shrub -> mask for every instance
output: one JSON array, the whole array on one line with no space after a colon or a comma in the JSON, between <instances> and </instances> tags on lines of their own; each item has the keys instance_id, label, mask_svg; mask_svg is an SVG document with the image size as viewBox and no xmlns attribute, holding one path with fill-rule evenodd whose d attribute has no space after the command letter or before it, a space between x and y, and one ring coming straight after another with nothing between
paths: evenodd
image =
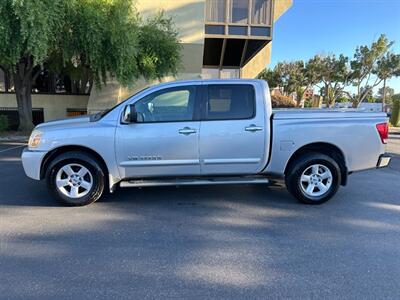
<instances>
[{"instance_id":1,"label":"shrub","mask_svg":"<svg viewBox=\"0 0 400 300\"><path fill-rule=\"evenodd\" d=\"M397 127L395 126L400 126L400 100L396 100L392 102L394 103L393 104L392 113L390 120L391 125Z\"/></svg>"},{"instance_id":2,"label":"shrub","mask_svg":"<svg viewBox=\"0 0 400 300\"><path fill-rule=\"evenodd\" d=\"M0 132L6 131L9 127L9 124L7 116L1 115L0 116Z\"/></svg>"},{"instance_id":3,"label":"shrub","mask_svg":"<svg viewBox=\"0 0 400 300\"><path fill-rule=\"evenodd\" d=\"M271 95L272 105L273 108L291 108L296 107L296 103L291 97L280 95Z\"/></svg>"}]
</instances>

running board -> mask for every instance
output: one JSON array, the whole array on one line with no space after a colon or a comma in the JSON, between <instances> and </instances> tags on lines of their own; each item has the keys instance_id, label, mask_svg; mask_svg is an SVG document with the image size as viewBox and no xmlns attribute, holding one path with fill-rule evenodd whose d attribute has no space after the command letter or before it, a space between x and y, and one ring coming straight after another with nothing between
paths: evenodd
<instances>
[{"instance_id":1,"label":"running board","mask_svg":"<svg viewBox=\"0 0 400 300\"><path fill-rule=\"evenodd\" d=\"M120 187L136 187L159 186L170 186L193 185L211 185L234 184L268 184L269 182L268 178L262 177L214 177L212 178L197 178L191 179L191 178L169 179L146 179L123 181L120 183Z\"/></svg>"}]
</instances>

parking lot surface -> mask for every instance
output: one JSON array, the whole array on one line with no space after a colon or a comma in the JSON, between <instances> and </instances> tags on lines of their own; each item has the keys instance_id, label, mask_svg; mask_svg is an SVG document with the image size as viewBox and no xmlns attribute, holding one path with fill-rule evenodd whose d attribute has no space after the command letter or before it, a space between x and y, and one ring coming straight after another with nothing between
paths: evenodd
<instances>
[{"instance_id":1,"label":"parking lot surface","mask_svg":"<svg viewBox=\"0 0 400 300\"><path fill-rule=\"evenodd\" d=\"M212 298L238 299L313 298L400 299L400 156L395 156L389 168L358 173L351 175L347 186L341 188L337 195L327 203L319 206L308 206L297 203L282 186L247 185L229 186L161 187L121 190L92 205L84 207L61 207L47 192L44 182L36 182L25 177L19 157L24 145L17 143L2 143L0 147L0 299L109 299L113 298L146 299L208 299ZM390 153L400 151L400 135L391 135Z\"/></svg>"}]
</instances>

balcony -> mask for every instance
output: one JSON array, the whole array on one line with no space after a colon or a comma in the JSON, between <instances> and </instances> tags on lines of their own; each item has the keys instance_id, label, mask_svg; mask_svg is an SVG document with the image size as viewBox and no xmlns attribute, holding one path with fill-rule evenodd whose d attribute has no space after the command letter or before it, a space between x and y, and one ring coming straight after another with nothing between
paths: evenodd
<instances>
[{"instance_id":1,"label":"balcony","mask_svg":"<svg viewBox=\"0 0 400 300\"><path fill-rule=\"evenodd\" d=\"M218 67L241 68L269 42L272 38L273 3L272 0L206 0L205 7L205 45L203 61L204 67Z\"/></svg>"}]
</instances>

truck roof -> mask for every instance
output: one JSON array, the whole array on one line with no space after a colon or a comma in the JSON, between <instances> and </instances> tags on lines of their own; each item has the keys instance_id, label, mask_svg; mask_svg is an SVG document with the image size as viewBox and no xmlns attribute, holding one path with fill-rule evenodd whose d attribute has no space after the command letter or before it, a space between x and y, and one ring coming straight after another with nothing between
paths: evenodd
<instances>
[{"instance_id":1,"label":"truck roof","mask_svg":"<svg viewBox=\"0 0 400 300\"><path fill-rule=\"evenodd\" d=\"M153 86L157 86L161 85L165 86L174 85L178 85L182 84L183 85L204 83L211 84L215 83L216 84L221 84L228 83L226 84L239 83L248 83L261 82L265 83L265 81L261 79L202 79L198 78L200 79L183 80L179 80L160 83L152 85Z\"/></svg>"}]
</instances>

